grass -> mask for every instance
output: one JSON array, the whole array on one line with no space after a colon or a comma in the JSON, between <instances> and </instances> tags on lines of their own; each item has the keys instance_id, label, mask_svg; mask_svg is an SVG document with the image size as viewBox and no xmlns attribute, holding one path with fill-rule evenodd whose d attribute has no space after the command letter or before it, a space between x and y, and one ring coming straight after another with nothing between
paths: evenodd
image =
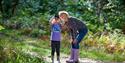
<instances>
[{"instance_id":1,"label":"grass","mask_svg":"<svg viewBox=\"0 0 125 63\"><path fill-rule=\"evenodd\" d=\"M40 57L44 58L44 56L46 56L50 55L50 49L51 51L50 45L50 41L48 40L43 40L36 38L34 38L18 34L21 32L17 30L4 30L4 34L5 33L8 35L6 36L7 35L2 35L0 38L1 39L0 42L0 46L2 46L4 48L12 48L12 50L15 49L13 50L17 50L16 60L18 63L22 63L20 62L24 61L28 63L33 63L35 62L40 63L44 62L42 63L46 62L42 59L36 56L37 57L27 54L31 52L36 52ZM103 47L104 46L99 45L101 46L98 46L102 48L98 48L94 46L88 46L90 47L84 46L84 42L81 42L80 47L80 57L93 59L96 60L100 60L106 62L120 62L125 61L124 54L114 53L107 53ZM69 39L63 39L61 42L61 53L64 53L68 55L70 54L70 44L68 40ZM101 45L102 44L104 44L102 39L104 39L104 37L98 40L102 41ZM83 40L88 41L88 39L89 41L88 36ZM12 60L7 60L11 62L9 63L14 63L13 62ZM95 41L96 43L96 40L99 38L96 38ZM90 41L89 45L91 43ZM100 42L97 43L100 44ZM122 38L121 36L120 38ZM6 62L8 63L10 62ZM13 33L14 32L16 33Z\"/></svg>"},{"instance_id":2,"label":"grass","mask_svg":"<svg viewBox=\"0 0 125 63\"><path fill-rule=\"evenodd\" d=\"M7 46L4 46L0 45L5 49L0 50L0 57L1 59L0 63L44 63L44 60L38 57L34 56L31 55L27 53L29 50L28 48L26 51L26 49L18 47L18 46L15 45L17 44L11 44L11 42L9 43L8 41L6 44ZM24 46L22 45L22 47L26 47ZM9 44L10 45L8 45L8 44ZM18 43L18 45L19 45L19 44Z\"/></svg>"},{"instance_id":3,"label":"grass","mask_svg":"<svg viewBox=\"0 0 125 63\"><path fill-rule=\"evenodd\" d=\"M6 35L8 36L4 35L1 35L0 38L1 39L0 42L0 47L2 47L2 49L0 51L0 60L1 58L0 63L46 63L42 58L35 56L29 54L29 53L34 51L32 50L36 48L37 50L37 47L33 45L28 44L27 38L28 39L30 40L31 38L33 42L33 40L35 39L24 36L20 36L20 38L17 31L16 33L15 30L13 30L11 31L10 30L6 31L8 30L4 30L4 33L8 34ZM26 38L20 41L19 40L23 38ZM13 31L14 31L15 32L14 34ZM45 54L40 54L43 55ZM10 31L10 32L8 32L9 31ZM13 37L14 36L16 37Z\"/></svg>"},{"instance_id":4,"label":"grass","mask_svg":"<svg viewBox=\"0 0 125 63\"><path fill-rule=\"evenodd\" d=\"M80 52L81 57L85 57L90 58L97 60L106 61L111 61L112 60L112 56L105 53L99 52L93 50L91 51L86 51L84 50Z\"/></svg>"},{"instance_id":5,"label":"grass","mask_svg":"<svg viewBox=\"0 0 125 63\"><path fill-rule=\"evenodd\" d=\"M123 48L125 43L124 41L125 39L123 34L115 33L109 33L109 35L100 35L102 36L91 34L89 32L88 36L86 36L84 40L80 43L80 57L86 58L90 58L96 60L100 60L106 62L121 62L125 61L124 55L125 57L125 51L124 51L125 49ZM62 47L61 52L68 54L70 54L70 47L72 47L68 45L70 44L65 38L62 42ZM112 47L108 47L112 45L112 44L116 46ZM114 48L114 50L111 49ZM94 37L89 37L92 36ZM119 51L121 50L122 52Z\"/></svg>"}]
</instances>

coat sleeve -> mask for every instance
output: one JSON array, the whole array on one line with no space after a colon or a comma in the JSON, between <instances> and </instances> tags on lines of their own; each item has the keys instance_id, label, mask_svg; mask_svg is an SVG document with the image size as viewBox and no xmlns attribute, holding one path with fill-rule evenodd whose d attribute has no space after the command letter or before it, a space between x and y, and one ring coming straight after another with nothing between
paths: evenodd
<instances>
[{"instance_id":1,"label":"coat sleeve","mask_svg":"<svg viewBox=\"0 0 125 63\"><path fill-rule=\"evenodd\" d=\"M72 38L73 39L75 39L77 35L77 29L76 24L73 20L70 25L71 30L70 31Z\"/></svg>"}]
</instances>

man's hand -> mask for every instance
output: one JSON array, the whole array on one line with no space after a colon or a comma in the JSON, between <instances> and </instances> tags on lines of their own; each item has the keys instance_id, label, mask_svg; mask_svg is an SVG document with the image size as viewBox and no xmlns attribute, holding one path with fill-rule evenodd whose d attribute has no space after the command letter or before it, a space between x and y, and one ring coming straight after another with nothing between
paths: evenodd
<instances>
[{"instance_id":1,"label":"man's hand","mask_svg":"<svg viewBox=\"0 0 125 63\"><path fill-rule=\"evenodd\" d=\"M78 42L77 39L74 39L73 42L73 44L76 44Z\"/></svg>"},{"instance_id":2,"label":"man's hand","mask_svg":"<svg viewBox=\"0 0 125 63\"><path fill-rule=\"evenodd\" d=\"M73 39L70 39L70 43L73 43Z\"/></svg>"}]
</instances>

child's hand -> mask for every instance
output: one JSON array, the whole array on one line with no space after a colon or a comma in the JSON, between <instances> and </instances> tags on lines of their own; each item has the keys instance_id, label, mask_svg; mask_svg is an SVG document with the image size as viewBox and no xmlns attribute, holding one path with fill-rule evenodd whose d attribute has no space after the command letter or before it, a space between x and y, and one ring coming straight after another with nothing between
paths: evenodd
<instances>
[{"instance_id":1,"label":"child's hand","mask_svg":"<svg viewBox=\"0 0 125 63\"><path fill-rule=\"evenodd\" d=\"M51 23L53 24L56 23L55 19L52 19Z\"/></svg>"}]
</instances>

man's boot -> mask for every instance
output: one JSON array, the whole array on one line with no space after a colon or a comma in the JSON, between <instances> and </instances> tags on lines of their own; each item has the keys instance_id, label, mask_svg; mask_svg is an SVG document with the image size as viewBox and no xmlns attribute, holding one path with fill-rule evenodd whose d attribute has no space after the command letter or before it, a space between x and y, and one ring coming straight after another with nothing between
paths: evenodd
<instances>
[{"instance_id":1,"label":"man's boot","mask_svg":"<svg viewBox=\"0 0 125 63\"><path fill-rule=\"evenodd\" d=\"M78 60L79 56L79 49L74 49L74 60L73 58L74 63L79 63L79 58Z\"/></svg>"},{"instance_id":2,"label":"man's boot","mask_svg":"<svg viewBox=\"0 0 125 63\"><path fill-rule=\"evenodd\" d=\"M67 61L66 59L66 63L73 63L74 55L74 49L72 47L70 57Z\"/></svg>"}]
</instances>

